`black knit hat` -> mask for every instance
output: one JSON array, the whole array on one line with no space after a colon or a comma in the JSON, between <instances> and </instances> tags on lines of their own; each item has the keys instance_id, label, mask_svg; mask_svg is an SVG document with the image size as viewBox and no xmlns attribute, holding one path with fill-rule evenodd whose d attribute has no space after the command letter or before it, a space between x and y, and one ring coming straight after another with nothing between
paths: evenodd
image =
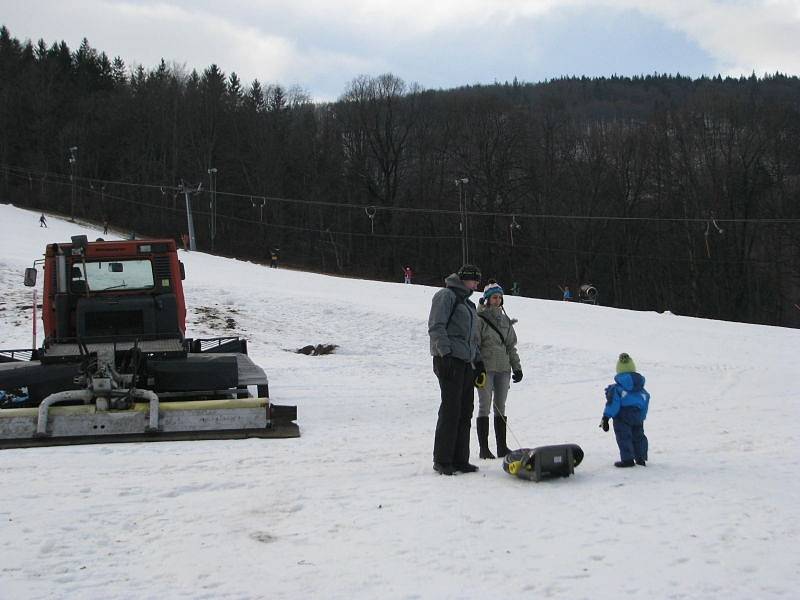
<instances>
[{"instance_id":1,"label":"black knit hat","mask_svg":"<svg viewBox=\"0 0 800 600\"><path fill-rule=\"evenodd\" d=\"M476 266L471 264L466 264L461 267L457 273L458 277L462 280L466 280L481 281L481 273L480 269Z\"/></svg>"}]
</instances>

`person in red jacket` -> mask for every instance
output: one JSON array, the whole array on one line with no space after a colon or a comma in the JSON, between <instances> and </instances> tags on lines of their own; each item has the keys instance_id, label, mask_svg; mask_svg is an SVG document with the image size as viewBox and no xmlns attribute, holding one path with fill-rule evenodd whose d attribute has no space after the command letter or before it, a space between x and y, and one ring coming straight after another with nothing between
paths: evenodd
<instances>
[{"instance_id":1,"label":"person in red jacket","mask_svg":"<svg viewBox=\"0 0 800 600\"><path fill-rule=\"evenodd\" d=\"M404 277L404 283L407 284L411 284L412 282L413 272L412 268L408 265L407 265L403 267Z\"/></svg>"}]
</instances>

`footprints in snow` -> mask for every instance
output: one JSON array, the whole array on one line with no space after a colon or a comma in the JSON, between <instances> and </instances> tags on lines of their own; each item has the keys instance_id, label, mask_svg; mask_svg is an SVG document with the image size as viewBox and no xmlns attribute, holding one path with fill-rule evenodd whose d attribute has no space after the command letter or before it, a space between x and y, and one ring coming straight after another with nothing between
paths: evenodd
<instances>
[{"instance_id":1,"label":"footprints in snow","mask_svg":"<svg viewBox=\"0 0 800 600\"><path fill-rule=\"evenodd\" d=\"M254 540L258 542L267 544L276 541L276 538L270 534L266 532L260 531L255 531L250 534L249 537Z\"/></svg>"}]
</instances>

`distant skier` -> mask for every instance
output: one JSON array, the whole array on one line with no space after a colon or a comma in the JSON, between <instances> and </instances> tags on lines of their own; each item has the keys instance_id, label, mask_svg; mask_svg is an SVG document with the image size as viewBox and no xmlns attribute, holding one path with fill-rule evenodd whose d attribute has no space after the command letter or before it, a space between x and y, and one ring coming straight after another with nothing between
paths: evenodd
<instances>
[{"instance_id":1,"label":"distant skier","mask_svg":"<svg viewBox=\"0 0 800 600\"><path fill-rule=\"evenodd\" d=\"M280 250L276 248L271 250L270 267L270 268L274 268L277 269L278 267L278 262L279 256L278 251Z\"/></svg>"},{"instance_id":2,"label":"distant skier","mask_svg":"<svg viewBox=\"0 0 800 600\"><path fill-rule=\"evenodd\" d=\"M412 282L413 272L412 268L408 265L407 265L403 267L404 279L404 283L407 284L411 284Z\"/></svg>"},{"instance_id":3,"label":"distant skier","mask_svg":"<svg viewBox=\"0 0 800 600\"><path fill-rule=\"evenodd\" d=\"M609 430L609 419L613 419L613 426L620 453L620 461L613 463L617 467L632 467L637 464L645 467L648 456L648 440L644 433L643 424L648 412L650 395L644 388L645 378L637 372L633 359L627 353L621 353L616 368L615 383L605 388L606 404L600 426L605 432Z\"/></svg>"},{"instance_id":4,"label":"distant skier","mask_svg":"<svg viewBox=\"0 0 800 600\"><path fill-rule=\"evenodd\" d=\"M40 229L41 227L48 228L47 222L44 213L42 213L39 220L40 225Z\"/></svg>"},{"instance_id":5,"label":"distant skier","mask_svg":"<svg viewBox=\"0 0 800 600\"><path fill-rule=\"evenodd\" d=\"M103 232L104 236L106 234L108 234L108 229L109 223L107 219L105 219L103 223L104 228Z\"/></svg>"},{"instance_id":6,"label":"distant skier","mask_svg":"<svg viewBox=\"0 0 800 600\"><path fill-rule=\"evenodd\" d=\"M571 301L572 299L572 294L569 287L568 286L564 286L563 291L563 301Z\"/></svg>"}]
</instances>

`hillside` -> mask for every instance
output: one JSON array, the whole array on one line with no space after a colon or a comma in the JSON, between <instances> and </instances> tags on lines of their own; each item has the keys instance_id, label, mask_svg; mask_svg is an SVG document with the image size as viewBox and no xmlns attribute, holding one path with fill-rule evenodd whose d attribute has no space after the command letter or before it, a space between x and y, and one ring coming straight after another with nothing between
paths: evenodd
<instances>
[{"instance_id":1,"label":"hillside","mask_svg":"<svg viewBox=\"0 0 800 600\"><path fill-rule=\"evenodd\" d=\"M250 355L268 372L273 400L297 406L302 435L299 439L128 444L1 451L0 469L3 493L0 521L0 598L590 598L794 598L800 578L796 540L800 526L797 378L800 331L507 296L506 309L516 319L525 378L510 391L508 407L511 447L576 442L587 452L572 478L534 485L503 474L500 461L479 461L480 473L441 478L431 470L432 443L439 393L428 353L427 314L435 288L330 277L184 252L190 336L230 334L228 318L249 342ZM38 214L1 204L0 280L7 291L0 305L2 347L30 345L29 289L22 287L22 272L51 243L82 232L97 238L98 231L51 218L49 230L38 227ZM653 397L646 426L651 448L648 467L618 470L615 440L597 427L618 352L633 355ZM319 358L295 354L291 350L316 343L337 343L337 353Z\"/></svg>"}]
</instances>

